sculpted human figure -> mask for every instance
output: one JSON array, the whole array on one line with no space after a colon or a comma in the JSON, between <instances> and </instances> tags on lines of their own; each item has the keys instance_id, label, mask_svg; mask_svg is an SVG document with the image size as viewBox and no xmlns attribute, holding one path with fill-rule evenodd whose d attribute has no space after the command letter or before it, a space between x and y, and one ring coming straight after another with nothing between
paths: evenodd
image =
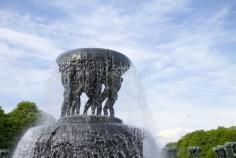
<instances>
[{"instance_id":1,"label":"sculpted human figure","mask_svg":"<svg viewBox=\"0 0 236 158\"><path fill-rule=\"evenodd\" d=\"M118 97L118 91L120 90L122 83L123 79L121 76L121 74L114 71L109 72L93 71L89 72L91 73L87 73L86 77L87 79L85 85L85 90L86 94L89 98L86 104L84 110L84 114L86 115L87 114L87 110L91 107L92 111L93 116L94 115L96 110L97 110L97 115L101 115L102 109L102 102L106 100L107 100L103 109L104 113L104 115L108 116L108 109L111 117L114 117L114 109L113 107ZM102 88L103 84L105 88L101 93Z\"/></svg>"},{"instance_id":2,"label":"sculpted human figure","mask_svg":"<svg viewBox=\"0 0 236 158\"><path fill-rule=\"evenodd\" d=\"M70 60L70 61L61 66L60 70L62 74L61 79L61 81L64 87L64 100L62 105L61 116L71 116L75 114L79 114L80 112L80 97L82 93L82 85L80 82L79 76L80 77L81 77L80 73L76 69L76 64L75 60Z\"/></svg>"},{"instance_id":3,"label":"sculpted human figure","mask_svg":"<svg viewBox=\"0 0 236 158\"><path fill-rule=\"evenodd\" d=\"M92 114L95 114L96 108L97 108L99 103L99 99L101 95L102 84L101 79L101 71L99 71L95 69L81 69L81 65L72 60L69 61L69 62L63 65L60 65L60 71L62 74L61 78L63 86L64 86L64 100L62 105L61 116L71 116L75 114L79 114L80 112L80 106L81 102L80 97L84 91L88 98L88 100L85 105L84 110L84 114L87 114L88 109L91 107L92 111Z\"/></svg>"},{"instance_id":4,"label":"sculpted human figure","mask_svg":"<svg viewBox=\"0 0 236 158\"><path fill-rule=\"evenodd\" d=\"M99 106L100 102L101 92L102 88L102 84L100 74L100 72L96 70L89 70L91 71L87 71L85 75L86 80L85 81L84 90L87 96L88 96L88 100L85 105L84 109L84 113L82 114L86 115L89 108L90 108L91 106L92 114L95 115L96 109Z\"/></svg>"},{"instance_id":5,"label":"sculpted human figure","mask_svg":"<svg viewBox=\"0 0 236 158\"><path fill-rule=\"evenodd\" d=\"M122 83L123 79L120 74L113 71L111 72L107 72L106 78L104 83L105 87L104 91L102 93L101 98L101 102L102 102L107 99L107 100L104 107L103 108L104 115L107 116L108 114L108 109L110 113L111 118L112 117L114 117L114 109L113 107L118 97L118 91L120 90ZM99 109L98 112L100 113ZM100 103L99 105L101 105Z\"/></svg>"},{"instance_id":6,"label":"sculpted human figure","mask_svg":"<svg viewBox=\"0 0 236 158\"><path fill-rule=\"evenodd\" d=\"M84 107L83 115L86 115L89 108L91 108L93 116L97 111L97 115L101 115L103 109L104 115L108 116L108 112L112 118L114 115L114 105L118 97L118 93L121 87L123 79L122 75L128 70L131 63L127 57L117 52L108 50L96 49L82 49L78 51L73 50L67 54L63 54L58 57L57 61L60 68L60 72L62 73L62 83L64 87L64 100L62 106L61 116L71 116L80 114L81 101L80 98L83 92L87 95L88 99ZM102 107L102 103L106 100L104 107ZM101 90L104 85L104 91Z\"/></svg>"},{"instance_id":7,"label":"sculpted human figure","mask_svg":"<svg viewBox=\"0 0 236 158\"><path fill-rule=\"evenodd\" d=\"M70 111L69 111L72 99L71 101L71 83L72 73L71 68L69 64L70 63L66 63L62 65L61 65L59 70L62 74L61 77L61 81L64 88L64 95L63 93L64 98L61 110L61 116L63 117L67 115L70 115Z\"/></svg>"},{"instance_id":8,"label":"sculpted human figure","mask_svg":"<svg viewBox=\"0 0 236 158\"><path fill-rule=\"evenodd\" d=\"M75 68L74 85L73 96L72 100L71 113L72 115L76 114L80 114L81 99L80 98L82 94L84 91L84 74L82 70L81 71L81 66L77 65L79 64L77 62Z\"/></svg>"},{"instance_id":9,"label":"sculpted human figure","mask_svg":"<svg viewBox=\"0 0 236 158\"><path fill-rule=\"evenodd\" d=\"M72 73L73 75L71 79L72 79L71 84L72 82L71 87L71 104L67 107L69 108L68 111L70 111L70 116L74 115L75 114L79 114L80 112L80 97L82 93L83 92L79 93L80 91L80 86L78 78L78 72L76 71L76 67L75 67L71 70L73 71Z\"/></svg>"}]
</instances>

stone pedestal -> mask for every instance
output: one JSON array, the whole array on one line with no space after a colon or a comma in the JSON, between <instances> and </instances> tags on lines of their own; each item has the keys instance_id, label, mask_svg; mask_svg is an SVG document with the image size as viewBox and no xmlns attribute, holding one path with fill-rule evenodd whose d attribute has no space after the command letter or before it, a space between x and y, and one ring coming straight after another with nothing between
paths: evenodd
<instances>
[{"instance_id":1,"label":"stone pedestal","mask_svg":"<svg viewBox=\"0 0 236 158\"><path fill-rule=\"evenodd\" d=\"M36 146L34 150L34 157L37 158L55 157L60 158L143 158L143 133L139 129L122 124L121 120L117 118L106 117L102 116L74 116L72 117L65 117L60 119L57 124L47 126L39 137L36 143Z\"/></svg>"}]
</instances>

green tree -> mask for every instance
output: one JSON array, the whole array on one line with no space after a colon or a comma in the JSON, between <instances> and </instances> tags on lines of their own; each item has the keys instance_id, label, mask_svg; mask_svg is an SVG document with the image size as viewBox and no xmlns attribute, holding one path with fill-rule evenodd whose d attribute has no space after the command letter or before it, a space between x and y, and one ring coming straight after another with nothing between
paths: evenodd
<instances>
[{"instance_id":1,"label":"green tree","mask_svg":"<svg viewBox=\"0 0 236 158\"><path fill-rule=\"evenodd\" d=\"M177 154L178 158L188 158L189 156L188 147L193 146L198 146L201 148L200 157L203 158L214 158L214 154L212 150L212 148L217 146L218 145L223 145L227 142L234 141L236 141L236 130L235 126L229 128L219 127L216 129L204 131L205 130L198 130L187 134L182 137L176 144L174 143L167 144L167 146L174 146L174 144L177 148Z\"/></svg>"},{"instance_id":2,"label":"green tree","mask_svg":"<svg viewBox=\"0 0 236 158\"><path fill-rule=\"evenodd\" d=\"M18 103L16 108L14 110L7 114L6 113L3 120L4 132L2 133L0 133L0 138L3 137L4 137L5 140L4 141L0 143L0 147L1 146L5 148L13 147L16 144L20 137L26 129L35 124L40 114L40 112L37 107L35 103L27 101L23 101L23 102Z\"/></svg>"},{"instance_id":3,"label":"green tree","mask_svg":"<svg viewBox=\"0 0 236 158\"><path fill-rule=\"evenodd\" d=\"M5 137L6 133L4 126L5 128L5 122L4 124L5 119L5 115L4 111L0 106L0 148L2 148L6 145L4 144L6 141Z\"/></svg>"},{"instance_id":4,"label":"green tree","mask_svg":"<svg viewBox=\"0 0 236 158\"><path fill-rule=\"evenodd\" d=\"M167 147L176 147L177 146L177 142L171 142L169 143L168 143L164 146Z\"/></svg>"}]
</instances>

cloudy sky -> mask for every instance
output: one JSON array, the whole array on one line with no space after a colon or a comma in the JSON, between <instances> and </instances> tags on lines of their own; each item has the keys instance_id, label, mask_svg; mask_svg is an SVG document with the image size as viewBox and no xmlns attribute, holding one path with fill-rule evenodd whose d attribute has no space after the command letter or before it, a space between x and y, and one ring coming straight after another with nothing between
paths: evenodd
<instances>
[{"instance_id":1,"label":"cloudy sky","mask_svg":"<svg viewBox=\"0 0 236 158\"><path fill-rule=\"evenodd\" d=\"M113 0L21 0L0 0L0 104L6 112L12 110L18 101L27 100L34 101L40 106L44 105L48 79L55 64L55 58L61 53L71 49L85 47L101 47L119 51L127 55L133 62L136 67L139 78L141 78L151 112L156 123L154 123L156 136L161 144L176 140L185 133L197 129L210 129L219 126L233 126L236 122L236 41L236 0L230 0Z\"/></svg>"}]
</instances>

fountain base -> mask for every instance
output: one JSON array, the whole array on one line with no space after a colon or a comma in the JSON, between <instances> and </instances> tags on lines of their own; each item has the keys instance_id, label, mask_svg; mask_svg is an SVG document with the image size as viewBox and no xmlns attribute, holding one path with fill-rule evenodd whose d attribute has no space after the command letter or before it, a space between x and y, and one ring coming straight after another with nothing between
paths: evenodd
<instances>
[{"instance_id":1,"label":"fountain base","mask_svg":"<svg viewBox=\"0 0 236 158\"><path fill-rule=\"evenodd\" d=\"M74 116L63 117L61 118L59 120L60 123L120 123L121 125L122 121L122 120L118 118L114 117L99 116L93 115L76 115Z\"/></svg>"},{"instance_id":2,"label":"fountain base","mask_svg":"<svg viewBox=\"0 0 236 158\"><path fill-rule=\"evenodd\" d=\"M46 127L38 138L34 152L34 156L32 157L38 158L42 157L71 158L143 158L143 135L142 131L136 128L132 127L122 124L122 120L115 118L100 116L82 116L78 115L80 116L66 117L60 119L57 124L51 125Z\"/></svg>"}]
</instances>

